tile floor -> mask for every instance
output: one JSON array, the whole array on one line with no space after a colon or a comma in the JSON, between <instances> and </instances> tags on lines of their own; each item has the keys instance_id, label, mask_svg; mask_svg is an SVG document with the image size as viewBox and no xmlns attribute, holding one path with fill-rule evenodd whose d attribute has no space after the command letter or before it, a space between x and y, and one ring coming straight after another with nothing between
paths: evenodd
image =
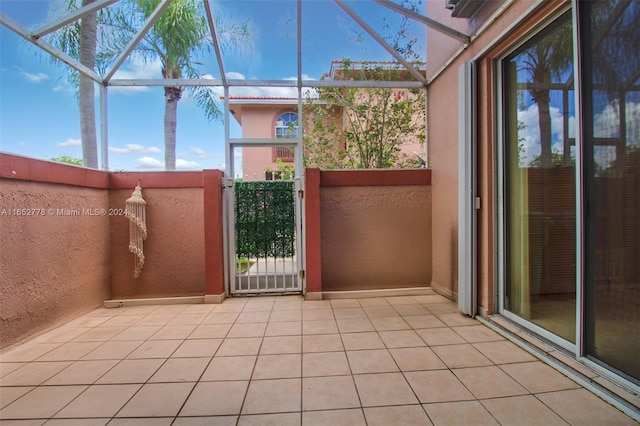
<instances>
[{"instance_id":1,"label":"tile floor","mask_svg":"<svg viewBox=\"0 0 640 426\"><path fill-rule=\"evenodd\" d=\"M343 425L556 425L610 425L636 424L634 420L475 320L458 314L456 305L437 294L414 296L304 301L299 296L232 298L219 305L167 305L98 309L0 355L0 422L2 426L19 425Z\"/></svg>"}]
</instances>

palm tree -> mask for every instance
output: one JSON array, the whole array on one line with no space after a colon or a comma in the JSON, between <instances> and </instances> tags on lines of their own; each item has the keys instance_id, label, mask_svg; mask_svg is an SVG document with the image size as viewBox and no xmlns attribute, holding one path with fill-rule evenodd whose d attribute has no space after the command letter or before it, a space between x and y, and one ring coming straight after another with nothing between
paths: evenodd
<instances>
[{"instance_id":1,"label":"palm tree","mask_svg":"<svg viewBox=\"0 0 640 426\"><path fill-rule=\"evenodd\" d=\"M158 58L162 65L162 74L164 79L178 79L185 78L195 79L204 77L196 68L195 58L201 53L210 53L213 46L202 4L196 0L174 0L134 50L145 60L150 61ZM185 90L189 91L210 120L221 116L217 96L211 89L203 87L164 86L165 100L164 130L165 148L165 169L175 170L176 160L177 105ZM248 46L249 38L248 22L237 24L223 23L216 21L222 47ZM118 15L123 21L119 23L121 29L129 29L132 34L141 21L149 17L159 4L161 0L137 0L131 13Z\"/></svg>"},{"instance_id":2,"label":"palm tree","mask_svg":"<svg viewBox=\"0 0 640 426\"><path fill-rule=\"evenodd\" d=\"M77 95L79 107L81 140L83 156L83 166L91 168L98 168L96 120L95 116L94 83L91 78L70 68L66 68L69 72L68 77L73 86L77 88ZM98 23L98 14L94 12L84 16L81 20L67 26L59 32L52 35L50 40L54 45L78 60L84 65L91 69L95 69L96 63L96 58ZM52 5L51 14L55 17L74 10L78 8L78 0L62 0ZM82 0L81 6L85 6L96 0Z\"/></svg>"}]
</instances>

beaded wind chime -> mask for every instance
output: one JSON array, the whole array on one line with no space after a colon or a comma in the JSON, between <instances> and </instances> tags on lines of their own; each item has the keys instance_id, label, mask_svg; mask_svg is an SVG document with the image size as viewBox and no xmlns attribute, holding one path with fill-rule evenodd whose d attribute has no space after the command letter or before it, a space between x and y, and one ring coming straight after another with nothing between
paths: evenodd
<instances>
[{"instance_id":1,"label":"beaded wind chime","mask_svg":"<svg viewBox=\"0 0 640 426\"><path fill-rule=\"evenodd\" d=\"M143 248L143 241L147 238L146 215L146 203L142 196L142 191L139 181L130 198L126 200L126 216L128 217L130 226L130 234L129 251L135 255L135 271L134 276L137 278L142 271L145 258Z\"/></svg>"}]
</instances>

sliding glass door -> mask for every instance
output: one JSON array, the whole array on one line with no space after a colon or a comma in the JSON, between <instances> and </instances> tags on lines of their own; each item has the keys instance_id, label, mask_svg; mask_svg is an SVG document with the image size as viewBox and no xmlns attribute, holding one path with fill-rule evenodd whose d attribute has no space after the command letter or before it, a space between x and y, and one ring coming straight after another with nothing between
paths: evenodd
<instances>
[{"instance_id":1,"label":"sliding glass door","mask_svg":"<svg viewBox=\"0 0 640 426\"><path fill-rule=\"evenodd\" d=\"M583 101L584 198L585 226L584 268L585 274L584 351L589 358L618 370L638 383L640 379L640 27L640 2L620 1L591 1L580 3Z\"/></svg>"},{"instance_id":2,"label":"sliding glass door","mask_svg":"<svg viewBox=\"0 0 640 426\"><path fill-rule=\"evenodd\" d=\"M504 129L505 256L506 262L504 297L504 306L506 310L570 342L575 342L576 282L576 238L574 116L572 27L570 14L565 14L545 30L526 42L502 61Z\"/></svg>"}]
</instances>

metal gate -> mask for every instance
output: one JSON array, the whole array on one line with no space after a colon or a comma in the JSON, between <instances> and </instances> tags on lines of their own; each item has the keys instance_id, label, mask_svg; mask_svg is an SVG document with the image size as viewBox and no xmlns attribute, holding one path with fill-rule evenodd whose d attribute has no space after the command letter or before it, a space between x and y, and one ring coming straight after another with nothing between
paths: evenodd
<instances>
[{"instance_id":1,"label":"metal gate","mask_svg":"<svg viewBox=\"0 0 640 426\"><path fill-rule=\"evenodd\" d=\"M252 175L238 176L234 179L228 179L226 188L227 222L227 272L228 291L230 295L275 293L302 293L303 287L302 256L301 252L302 224L302 180L296 173L292 163L289 173L264 173L260 176ZM231 143L232 159L233 163L244 157L241 153L254 149L277 149L288 144L294 152L293 141L284 142L284 145L271 146L262 141L258 146L245 142ZM236 164L229 169L237 171L241 169L240 165Z\"/></svg>"}]
</instances>

